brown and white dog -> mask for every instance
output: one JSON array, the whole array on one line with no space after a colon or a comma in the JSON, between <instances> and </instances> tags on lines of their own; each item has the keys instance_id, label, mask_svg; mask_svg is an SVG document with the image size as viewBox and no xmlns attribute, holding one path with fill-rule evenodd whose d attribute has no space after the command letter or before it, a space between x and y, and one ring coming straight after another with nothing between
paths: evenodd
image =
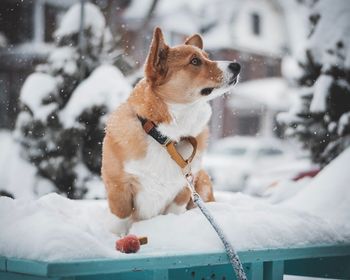
<instances>
[{"instance_id":1,"label":"brown and white dog","mask_svg":"<svg viewBox=\"0 0 350 280\"><path fill-rule=\"evenodd\" d=\"M103 147L102 177L107 191L109 205L111 212L121 219L128 219L132 221L146 219L165 213L180 213L192 207L191 196L184 177L179 167L171 158L164 147L157 142L144 131L138 116L150 120L156 124L159 132L178 143L177 147L180 153L186 158L191 152L193 148L186 142L180 140L184 137L191 136L196 138L198 145L197 153L192 164L192 170L195 177L195 188L204 201L214 201L213 192L211 182L206 172L201 169L200 160L206 145L208 134L207 125L212 112L208 101L227 92L236 83L240 69L240 64L229 61L213 61L209 59L207 53L202 50L203 46L202 38L197 34L188 38L183 45L169 47L164 40L161 30L156 27L145 66L145 78L138 83L126 102L119 106L115 112L110 115L107 124Z\"/></svg>"}]
</instances>

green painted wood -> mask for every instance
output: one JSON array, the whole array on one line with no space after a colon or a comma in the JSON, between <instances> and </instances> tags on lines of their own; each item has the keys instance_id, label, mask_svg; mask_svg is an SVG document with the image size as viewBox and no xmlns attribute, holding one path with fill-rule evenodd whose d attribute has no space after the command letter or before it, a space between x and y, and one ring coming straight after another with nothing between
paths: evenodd
<instances>
[{"instance_id":1,"label":"green painted wood","mask_svg":"<svg viewBox=\"0 0 350 280\"><path fill-rule=\"evenodd\" d=\"M101 259L74 261L58 262L42 262L7 258L7 270L11 272L23 273L40 276L48 276L52 277L65 276L75 276L105 274L119 273L137 271L160 270L168 269L173 270L185 268L213 266L218 265L225 265L229 263L225 252L213 252L215 253L179 254L144 254L126 255L116 259ZM341 245L329 245L309 247L276 249L254 250L239 252L240 259L244 263L258 263L285 260L290 260L305 259L319 257L333 257L350 256L350 244L345 244Z\"/></svg>"},{"instance_id":2,"label":"green painted wood","mask_svg":"<svg viewBox=\"0 0 350 280\"><path fill-rule=\"evenodd\" d=\"M263 279L266 280L283 280L284 268L284 261L273 261L271 262L265 262L264 264L264 268Z\"/></svg>"},{"instance_id":3,"label":"green painted wood","mask_svg":"<svg viewBox=\"0 0 350 280\"><path fill-rule=\"evenodd\" d=\"M291 260L285 262L285 273L292 275L300 275L305 276L326 278L345 279L350 279L350 256L341 256L339 257L313 258L309 259Z\"/></svg>"},{"instance_id":4,"label":"green painted wood","mask_svg":"<svg viewBox=\"0 0 350 280\"><path fill-rule=\"evenodd\" d=\"M101 274L89 275L79 276L75 277L75 280L131 280L146 280L148 279L153 280L154 278L154 272L152 271L134 271L132 272L117 273L111 274Z\"/></svg>"},{"instance_id":5,"label":"green painted wood","mask_svg":"<svg viewBox=\"0 0 350 280\"><path fill-rule=\"evenodd\" d=\"M1 257L0 255L0 271L6 271L6 258L5 257Z\"/></svg>"},{"instance_id":6,"label":"green painted wood","mask_svg":"<svg viewBox=\"0 0 350 280\"><path fill-rule=\"evenodd\" d=\"M155 270L153 271L153 275L152 279L155 280L169 280L169 271L166 269L162 269L164 270Z\"/></svg>"},{"instance_id":7,"label":"green painted wood","mask_svg":"<svg viewBox=\"0 0 350 280\"><path fill-rule=\"evenodd\" d=\"M48 269L49 263L42 262L29 260L19 259L8 258L7 260L6 267L7 271L12 272L24 273L27 274L41 276L53 276L48 274ZM9 265L10 267L7 266ZM75 275L70 275L73 276Z\"/></svg>"},{"instance_id":8,"label":"green painted wood","mask_svg":"<svg viewBox=\"0 0 350 280\"><path fill-rule=\"evenodd\" d=\"M36 276L24 274L15 273L7 272L0 271L0 279L3 280L75 280L75 278L73 277L53 277L55 278L48 277Z\"/></svg>"},{"instance_id":9,"label":"green painted wood","mask_svg":"<svg viewBox=\"0 0 350 280\"><path fill-rule=\"evenodd\" d=\"M234 272L230 264L224 265L210 265L198 267L185 268L179 269L175 269L169 270L169 280L175 280L179 279L184 280L216 280L216 279L220 280L224 279L225 280L232 279Z\"/></svg>"},{"instance_id":10,"label":"green painted wood","mask_svg":"<svg viewBox=\"0 0 350 280\"><path fill-rule=\"evenodd\" d=\"M263 280L263 263L261 262L257 262L257 263L244 264L244 269L246 273L249 280Z\"/></svg>"}]
</instances>

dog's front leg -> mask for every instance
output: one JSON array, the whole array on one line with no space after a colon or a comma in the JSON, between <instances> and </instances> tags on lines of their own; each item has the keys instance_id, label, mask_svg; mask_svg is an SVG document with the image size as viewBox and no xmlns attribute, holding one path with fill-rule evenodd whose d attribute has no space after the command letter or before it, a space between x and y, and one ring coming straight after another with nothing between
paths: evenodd
<instances>
[{"instance_id":1,"label":"dog's front leg","mask_svg":"<svg viewBox=\"0 0 350 280\"><path fill-rule=\"evenodd\" d=\"M188 187L184 187L177 195L175 198L169 205L166 209L165 212L165 214L172 213L176 214L180 214L186 211L186 207L189 202L191 198L191 192Z\"/></svg>"},{"instance_id":2,"label":"dog's front leg","mask_svg":"<svg viewBox=\"0 0 350 280\"><path fill-rule=\"evenodd\" d=\"M134 197L133 192L134 186L130 182L126 183L120 181L112 183L110 181L107 188L108 196L108 202L110 210L115 216L111 225L111 231L119 235L127 234L131 225L134 220L134 203L133 201Z\"/></svg>"}]
</instances>

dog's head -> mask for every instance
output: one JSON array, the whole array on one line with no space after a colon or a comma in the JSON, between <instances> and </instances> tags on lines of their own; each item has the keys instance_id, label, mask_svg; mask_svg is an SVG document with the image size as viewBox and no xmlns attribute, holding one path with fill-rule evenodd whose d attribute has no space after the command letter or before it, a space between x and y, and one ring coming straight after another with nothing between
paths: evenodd
<instances>
[{"instance_id":1,"label":"dog's head","mask_svg":"<svg viewBox=\"0 0 350 280\"><path fill-rule=\"evenodd\" d=\"M188 38L183 45L179 45L174 47L169 47L166 43L160 28L155 28L153 37L145 66L145 76L153 91L160 96L167 102L174 103L192 103L201 100L210 100L229 91L229 90L237 81L241 67L238 63L230 61L214 61L210 60L207 54L203 49L203 42L201 36L196 34Z\"/></svg>"}]
</instances>

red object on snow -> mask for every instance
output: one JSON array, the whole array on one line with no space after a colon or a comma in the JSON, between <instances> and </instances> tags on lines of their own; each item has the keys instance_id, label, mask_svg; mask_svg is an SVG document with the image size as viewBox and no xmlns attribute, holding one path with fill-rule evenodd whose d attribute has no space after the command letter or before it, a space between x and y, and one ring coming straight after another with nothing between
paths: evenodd
<instances>
[{"instance_id":1,"label":"red object on snow","mask_svg":"<svg viewBox=\"0 0 350 280\"><path fill-rule=\"evenodd\" d=\"M310 177L312 178L316 176L320 171L320 169L318 168L310 170L302 172L301 172L298 174L293 178L292 179L293 181L297 181L306 177Z\"/></svg>"},{"instance_id":2,"label":"red object on snow","mask_svg":"<svg viewBox=\"0 0 350 280\"><path fill-rule=\"evenodd\" d=\"M147 237L137 237L136 235L130 234L116 241L116 250L117 250L123 253L135 253L140 250L140 246L148 243L148 241Z\"/></svg>"}]
</instances>

